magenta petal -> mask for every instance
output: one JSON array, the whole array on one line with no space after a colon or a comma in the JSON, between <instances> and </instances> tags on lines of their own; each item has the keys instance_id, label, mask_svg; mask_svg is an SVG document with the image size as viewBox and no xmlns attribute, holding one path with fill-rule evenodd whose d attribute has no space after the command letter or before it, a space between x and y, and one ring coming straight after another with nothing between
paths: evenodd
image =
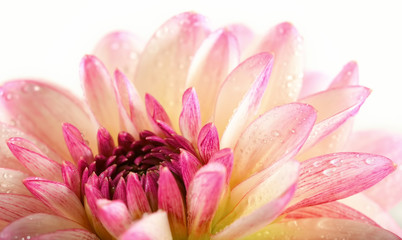
<instances>
[{"instance_id":1,"label":"magenta petal","mask_svg":"<svg viewBox=\"0 0 402 240\"><path fill-rule=\"evenodd\" d=\"M183 181L185 185L186 189L188 189L193 178L195 174L202 165L196 157L187 151L183 150L182 149L180 154L179 159Z\"/></svg>"},{"instance_id":2,"label":"magenta petal","mask_svg":"<svg viewBox=\"0 0 402 240\"><path fill-rule=\"evenodd\" d=\"M174 239L185 239L187 235L185 206L184 204L182 195L175 178L169 170L168 168L164 167L160 171L159 183L158 194L158 208L167 212L171 231Z\"/></svg>"},{"instance_id":3,"label":"magenta petal","mask_svg":"<svg viewBox=\"0 0 402 240\"><path fill-rule=\"evenodd\" d=\"M329 87L330 89L334 88L343 87L351 85L357 85L359 80L358 66L356 62L355 61L351 61L344 66L342 70L335 78Z\"/></svg>"},{"instance_id":4,"label":"magenta petal","mask_svg":"<svg viewBox=\"0 0 402 240\"><path fill-rule=\"evenodd\" d=\"M69 229L84 229L82 226L75 222L65 218L59 216L40 213L26 216L17 220L13 222L3 229L0 235L0 239L33 239L37 236L44 234L53 232L58 230Z\"/></svg>"},{"instance_id":5,"label":"magenta petal","mask_svg":"<svg viewBox=\"0 0 402 240\"><path fill-rule=\"evenodd\" d=\"M187 12L175 16L162 25L151 38L142 53L138 66L134 84L139 91L141 97L145 96L146 93L150 94L160 101L171 118L175 128L177 127L180 110L181 97L185 89L185 83L187 78L189 66L196 51L210 32L205 17L192 12Z\"/></svg>"},{"instance_id":6,"label":"magenta petal","mask_svg":"<svg viewBox=\"0 0 402 240\"><path fill-rule=\"evenodd\" d=\"M80 200L73 191L63 184L51 181L34 178L28 178L23 181L28 190L41 201L52 210L59 215L65 217L81 224L82 226L87 227L89 226L85 212Z\"/></svg>"},{"instance_id":7,"label":"magenta petal","mask_svg":"<svg viewBox=\"0 0 402 240\"><path fill-rule=\"evenodd\" d=\"M142 184L149 203L152 210L155 211L158 209L158 181L159 175L155 172L147 172L147 174L146 175L142 177Z\"/></svg>"},{"instance_id":8,"label":"magenta petal","mask_svg":"<svg viewBox=\"0 0 402 240\"><path fill-rule=\"evenodd\" d=\"M93 154L91 149L83 138L82 133L73 125L68 123L64 123L62 127L64 137L66 144L75 163L78 163L79 160L84 160L89 164L93 162Z\"/></svg>"},{"instance_id":9,"label":"magenta petal","mask_svg":"<svg viewBox=\"0 0 402 240\"><path fill-rule=\"evenodd\" d=\"M23 217L36 213L42 213L53 214L55 213L51 210L35 197L16 194L8 193L0 193L0 220L8 222L11 222Z\"/></svg>"},{"instance_id":10,"label":"magenta petal","mask_svg":"<svg viewBox=\"0 0 402 240\"><path fill-rule=\"evenodd\" d=\"M198 137L198 149L199 151L204 164L208 162L212 155L219 150L220 146L219 145L219 136L216 128L213 123L207 123L200 131Z\"/></svg>"},{"instance_id":11,"label":"magenta petal","mask_svg":"<svg viewBox=\"0 0 402 240\"><path fill-rule=\"evenodd\" d=\"M62 166L62 175L64 184L71 190L75 193L78 198L81 198L81 190L80 179L80 175L77 168L71 163L69 162L64 162Z\"/></svg>"},{"instance_id":12,"label":"magenta petal","mask_svg":"<svg viewBox=\"0 0 402 240\"><path fill-rule=\"evenodd\" d=\"M98 147L99 153L106 157L108 157L112 155L113 154L113 150L115 147L114 141L112 137L108 131L105 128L101 127L100 127L97 134Z\"/></svg>"},{"instance_id":13,"label":"magenta petal","mask_svg":"<svg viewBox=\"0 0 402 240\"><path fill-rule=\"evenodd\" d=\"M124 240L131 240L135 239L142 240L171 240L173 239L170 231L168 219L166 212L161 211L157 211L148 215L146 215L141 219L133 223L130 227L124 234L119 237L119 239ZM157 226L157 229L154 227Z\"/></svg>"},{"instance_id":14,"label":"magenta petal","mask_svg":"<svg viewBox=\"0 0 402 240\"><path fill-rule=\"evenodd\" d=\"M170 126L171 126L171 123L169 117L160 103L152 96L148 94L146 94L145 99L145 104L147 111L147 112L149 119L153 126L155 131L159 132L158 121L164 122Z\"/></svg>"},{"instance_id":15,"label":"magenta petal","mask_svg":"<svg viewBox=\"0 0 402 240\"><path fill-rule=\"evenodd\" d=\"M102 224L109 232L113 236L117 237L123 233L127 230L131 222L131 217L126 206L123 202L116 200L112 201L103 199L97 201L98 217Z\"/></svg>"},{"instance_id":16,"label":"magenta petal","mask_svg":"<svg viewBox=\"0 0 402 240\"><path fill-rule=\"evenodd\" d=\"M141 217L143 213L151 212L151 209L149 204L145 193L138 178L138 174L130 173L127 178L127 203L128 209L131 214L132 218L139 218Z\"/></svg>"},{"instance_id":17,"label":"magenta petal","mask_svg":"<svg viewBox=\"0 0 402 240\"><path fill-rule=\"evenodd\" d=\"M207 236L210 231L212 220L218 207L219 203L222 198L227 186L225 183L226 177L226 168L222 165L218 163L209 163L199 170L194 177L187 192L188 229L189 239L201 239Z\"/></svg>"},{"instance_id":18,"label":"magenta petal","mask_svg":"<svg viewBox=\"0 0 402 240\"><path fill-rule=\"evenodd\" d=\"M190 87L194 87L199 97L200 107L202 114L202 122L204 123L210 121L219 90L223 82L229 73L239 62L239 51L238 42L235 36L229 30L225 29L219 29L210 34L206 40L204 40L202 44L195 54L190 67L186 83L186 88Z\"/></svg>"},{"instance_id":19,"label":"magenta petal","mask_svg":"<svg viewBox=\"0 0 402 240\"><path fill-rule=\"evenodd\" d=\"M215 162L219 163L226 167L226 171L227 181L228 184L231 176L233 164L233 154L232 149L228 148L226 148L216 152L211 158L211 159L208 161L212 163Z\"/></svg>"},{"instance_id":20,"label":"magenta petal","mask_svg":"<svg viewBox=\"0 0 402 240\"><path fill-rule=\"evenodd\" d=\"M224 228L221 232L219 232L212 237L213 240L219 240L234 239L249 235L256 232L270 223L277 218L290 200L294 193L296 188L296 184L293 184L289 189L284 192L281 196L276 199L267 203L249 214L241 217L228 226Z\"/></svg>"},{"instance_id":21,"label":"magenta petal","mask_svg":"<svg viewBox=\"0 0 402 240\"><path fill-rule=\"evenodd\" d=\"M179 120L179 126L183 136L189 140L195 145L197 140L198 133L201 127L201 118L200 107L197 95L194 88L190 88L185 91L182 101L183 103L183 108Z\"/></svg>"},{"instance_id":22,"label":"magenta petal","mask_svg":"<svg viewBox=\"0 0 402 240\"><path fill-rule=\"evenodd\" d=\"M55 152L59 154L62 159L70 159L70 155L66 146L63 140L63 135L61 129L62 122L68 122L81 129L88 140L91 147L95 147L96 143L95 139L96 133L96 124L88 113L84 103L64 90L55 87L50 85L34 81L22 80L5 83L1 88L3 95L0 101L7 109L7 114L16 121L16 127L35 137L44 143Z\"/></svg>"},{"instance_id":23,"label":"magenta petal","mask_svg":"<svg viewBox=\"0 0 402 240\"><path fill-rule=\"evenodd\" d=\"M102 62L94 56L86 55L81 62L80 71L81 79L86 99L99 124L109 130L115 137L119 131L119 114L114 92L112 79Z\"/></svg>"},{"instance_id":24,"label":"magenta petal","mask_svg":"<svg viewBox=\"0 0 402 240\"><path fill-rule=\"evenodd\" d=\"M127 195L126 190L126 183L123 177L121 177L115 189L115 191L113 197L114 200L120 200L125 203L127 202L126 199L127 199L126 196Z\"/></svg>"},{"instance_id":25,"label":"magenta petal","mask_svg":"<svg viewBox=\"0 0 402 240\"><path fill-rule=\"evenodd\" d=\"M392 161L385 157L370 154L360 153L334 153L307 160L301 163L301 169L298 184L298 188L286 212L289 212L298 208L320 204L344 198L362 191L374 185L396 169ZM353 181L353 185L349 184Z\"/></svg>"},{"instance_id":26,"label":"magenta petal","mask_svg":"<svg viewBox=\"0 0 402 240\"><path fill-rule=\"evenodd\" d=\"M58 163L48 158L40 153L34 152L38 149L29 141L25 139L20 138L12 138L8 140L7 144L10 150L21 163L34 174L37 176L57 181L62 181L61 170L61 165Z\"/></svg>"},{"instance_id":27,"label":"magenta petal","mask_svg":"<svg viewBox=\"0 0 402 240\"><path fill-rule=\"evenodd\" d=\"M69 229L65 230L59 230L54 232L42 234L36 237L30 239L35 240L53 240L57 239L70 240L99 240L99 239L96 234L95 234L83 229Z\"/></svg>"},{"instance_id":28,"label":"magenta petal","mask_svg":"<svg viewBox=\"0 0 402 240\"><path fill-rule=\"evenodd\" d=\"M97 200L102 199L103 199L102 193L95 187L91 185L87 184L85 186L85 195L88 206L91 211L92 215L93 216L97 217L98 212L97 203L96 205Z\"/></svg>"}]
</instances>

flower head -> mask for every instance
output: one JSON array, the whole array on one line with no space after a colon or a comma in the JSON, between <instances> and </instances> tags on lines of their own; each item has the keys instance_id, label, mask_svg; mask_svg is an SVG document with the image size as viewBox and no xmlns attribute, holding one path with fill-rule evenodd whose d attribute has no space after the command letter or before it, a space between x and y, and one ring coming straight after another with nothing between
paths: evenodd
<instances>
[{"instance_id":1,"label":"flower head","mask_svg":"<svg viewBox=\"0 0 402 240\"><path fill-rule=\"evenodd\" d=\"M383 211L362 213L352 208L353 199L338 201L370 188L395 170L395 165L389 158L373 153L359 153L351 146L350 152L336 152L343 149L351 129L351 117L356 114L371 90L357 85L357 65L353 62L348 64L328 87L322 91L314 90L314 76L304 76L302 62L302 39L296 29L289 23L278 24L257 46L250 47L251 31L239 24L212 31L204 17L194 13L183 13L167 21L152 37L145 47L135 36L125 32L108 34L97 46L94 55L84 56L80 67L85 103L61 89L41 82L27 80L11 81L1 86L1 101L5 115L0 126L9 151L1 147L0 174L0 201L5 207L0 208L0 239L226 239L364 239L368 238L399 239L400 230ZM377 206L367 195L357 195L366 205ZM400 176L393 172L392 179Z\"/></svg>"}]
</instances>

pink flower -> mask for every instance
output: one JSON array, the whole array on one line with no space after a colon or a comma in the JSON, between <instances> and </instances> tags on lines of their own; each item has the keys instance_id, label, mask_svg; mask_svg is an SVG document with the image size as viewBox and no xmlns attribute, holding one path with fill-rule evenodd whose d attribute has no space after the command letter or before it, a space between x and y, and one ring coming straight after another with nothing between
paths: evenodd
<instances>
[{"instance_id":1,"label":"pink flower","mask_svg":"<svg viewBox=\"0 0 402 240\"><path fill-rule=\"evenodd\" d=\"M0 136L8 146L0 145L0 229L0 239L288 239L399 239L400 230L382 208L396 203L398 193L385 192L398 184L392 181L402 176L393 162L377 152L399 158L401 153L377 143L390 140L388 135L369 139L358 137L347 147L349 152L343 152L351 129L351 117L356 114L371 90L357 85L357 64L350 62L327 88L317 90L314 76L303 76L302 38L291 24L283 23L273 28L259 44L249 48L252 32L240 24L212 31L203 16L193 13L183 13L167 21L154 35L144 48L135 36L122 31L105 36L95 50L95 56L84 56L80 69L85 98L85 103L61 89L37 81L21 80L5 83L0 90L3 112ZM352 208L356 199L371 210ZM363 153L377 144L377 148L368 153ZM390 146L400 146L402 142L396 141ZM386 180L370 188L388 175ZM376 197L385 193L383 198Z\"/></svg>"}]
</instances>

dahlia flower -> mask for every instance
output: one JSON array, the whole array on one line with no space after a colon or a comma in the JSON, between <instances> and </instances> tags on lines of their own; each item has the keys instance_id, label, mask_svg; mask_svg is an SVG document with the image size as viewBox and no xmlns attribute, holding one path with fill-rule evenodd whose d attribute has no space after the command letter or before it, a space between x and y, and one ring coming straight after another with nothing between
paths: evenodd
<instances>
[{"instance_id":1,"label":"dahlia flower","mask_svg":"<svg viewBox=\"0 0 402 240\"><path fill-rule=\"evenodd\" d=\"M317 77L303 72L302 38L290 23L276 25L260 42L251 44L253 33L243 25L231 25L213 31L203 16L193 13L184 13L174 17L161 26L145 46L136 36L126 32L111 33L101 40L93 54L83 57L80 70L85 102L62 89L39 81L21 80L7 82L1 88L2 113L0 157L0 239L242 239L400 239L401 230L384 211L399 200L400 190L387 192L401 175L394 162L381 154L399 159L401 153L396 150L401 141L386 134L359 133L350 137L352 119L370 93L369 89L358 85L358 70L355 62L348 63L328 86L317 90Z\"/></svg>"}]
</instances>

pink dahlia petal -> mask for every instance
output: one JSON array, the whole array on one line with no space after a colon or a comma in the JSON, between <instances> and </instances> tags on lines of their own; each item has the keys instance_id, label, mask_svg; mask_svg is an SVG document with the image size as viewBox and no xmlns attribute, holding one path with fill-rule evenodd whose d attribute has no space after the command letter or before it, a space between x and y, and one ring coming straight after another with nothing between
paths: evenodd
<instances>
[{"instance_id":1,"label":"pink dahlia petal","mask_svg":"<svg viewBox=\"0 0 402 240\"><path fill-rule=\"evenodd\" d=\"M293 157L298 151L304 143L308 136L312 128L316 118L316 111L310 106L305 104L293 103L275 108L260 117L252 123L249 126L240 137L234 149L234 166L231 181L231 187L236 185L253 174L262 170L268 167L280 159Z\"/></svg>"},{"instance_id":2,"label":"pink dahlia petal","mask_svg":"<svg viewBox=\"0 0 402 240\"><path fill-rule=\"evenodd\" d=\"M113 236L117 237L123 233L127 230L131 222L131 217L126 206L126 204L120 201L111 201L102 199L97 201L98 211L98 216L100 220L103 225L109 232Z\"/></svg>"},{"instance_id":3,"label":"pink dahlia petal","mask_svg":"<svg viewBox=\"0 0 402 240\"><path fill-rule=\"evenodd\" d=\"M158 194L158 208L167 212L169 221L170 228L174 239L186 239L187 235L185 206L184 204L182 195L175 178L172 174L167 167L163 167L160 171L159 183Z\"/></svg>"},{"instance_id":4,"label":"pink dahlia petal","mask_svg":"<svg viewBox=\"0 0 402 240\"><path fill-rule=\"evenodd\" d=\"M153 126L155 132L159 132L160 130L159 129L158 122L163 122L167 124L168 126L172 126L169 117L165 111L165 110L161 104L152 96L146 93L145 98L145 104L147 112L147 114Z\"/></svg>"},{"instance_id":5,"label":"pink dahlia petal","mask_svg":"<svg viewBox=\"0 0 402 240\"><path fill-rule=\"evenodd\" d=\"M75 193L78 198L81 198L81 194L80 175L77 168L71 163L69 162L64 162L62 166L62 175L64 184L71 190Z\"/></svg>"},{"instance_id":6,"label":"pink dahlia petal","mask_svg":"<svg viewBox=\"0 0 402 240\"><path fill-rule=\"evenodd\" d=\"M30 193L25 187L22 182L22 180L28 177L29 175L23 172L16 170L12 169L0 168L0 193L10 193L17 194L30 195Z\"/></svg>"},{"instance_id":7,"label":"pink dahlia petal","mask_svg":"<svg viewBox=\"0 0 402 240\"><path fill-rule=\"evenodd\" d=\"M136 36L128 32L119 31L117 32L113 32L103 37L98 43L93 52L105 65L111 75L116 69L119 69L132 80L133 80L140 53L143 47L144 43Z\"/></svg>"},{"instance_id":8,"label":"pink dahlia petal","mask_svg":"<svg viewBox=\"0 0 402 240\"><path fill-rule=\"evenodd\" d=\"M259 240L282 239L301 239L305 240L328 239L351 239L356 240L377 239L398 240L400 238L394 234L381 228L368 224L356 221L344 219L320 218L307 218L281 223L277 223L269 225L258 232L243 239L246 240Z\"/></svg>"},{"instance_id":9,"label":"pink dahlia petal","mask_svg":"<svg viewBox=\"0 0 402 240\"><path fill-rule=\"evenodd\" d=\"M292 24L285 22L276 26L267 34L258 47L256 52L271 52L275 56L275 60L267 90L262 100L260 113L263 113L275 106L284 104L295 101L299 95L299 92L301 88L303 73L303 59L304 55L303 50L303 41L298 32Z\"/></svg>"},{"instance_id":10,"label":"pink dahlia petal","mask_svg":"<svg viewBox=\"0 0 402 240\"><path fill-rule=\"evenodd\" d=\"M228 184L231 176L233 165L233 153L231 149L230 148L226 148L219 151L212 155L211 159L208 161L212 163L215 162L219 163L226 167L226 174L227 178L226 180Z\"/></svg>"},{"instance_id":11,"label":"pink dahlia petal","mask_svg":"<svg viewBox=\"0 0 402 240\"><path fill-rule=\"evenodd\" d=\"M56 239L71 240L99 240L99 239L95 234L83 229L68 229L66 230L59 230L54 232L42 234L36 237L32 238L29 239L33 240L52 240Z\"/></svg>"},{"instance_id":12,"label":"pink dahlia petal","mask_svg":"<svg viewBox=\"0 0 402 240\"><path fill-rule=\"evenodd\" d=\"M189 152L185 150L181 150L180 157L179 155L179 160L181 167L181 171L184 184L187 190L188 189L189 189L190 184L194 176L198 170L202 166L199 160L193 155Z\"/></svg>"},{"instance_id":13,"label":"pink dahlia petal","mask_svg":"<svg viewBox=\"0 0 402 240\"><path fill-rule=\"evenodd\" d=\"M228 226L220 232L214 235L212 238L214 240L236 239L237 238L246 236L255 232L267 225L277 218L290 200L294 193L296 188L296 184L294 184L278 198L271 201L247 215L241 217Z\"/></svg>"},{"instance_id":14,"label":"pink dahlia petal","mask_svg":"<svg viewBox=\"0 0 402 240\"><path fill-rule=\"evenodd\" d=\"M141 106L141 110L144 110L142 113L145 113L144 104L141 98L140 100L138 94L132 85L124 74L117 69L114 73L115 84L114 85L115 89L114 89L119 112L120 120L120 126L121 130L123 130L132 134L138 136L139 127L137 123L138 119L144 119L145 114L142 116L137 117L137 119L133 118L132 112L135 111L134 107L134 103L137 106ZM136 103L133 101L137 101Z\"/></svg>"},{"instance_id":15,"label":"pink dahlia petal","mask_svg":"<svg viewBox=\"0 0 402 240\"><path fill-rule=\"evenodd\" d=\"M181 96L185 89L185 82L187 78L189 66L196 51L207 36L210 31L207 26L205 18L198 14L186 12L173 17L160 27L149 41L142 54L138 66L138 70L135 77L134 84L139 90L141 97L148 93L159 99L171 118L176 128L180 111Z\"/></svg>"},{"instance_id":16,"label":"pink dahlia petal","mask_svg":"<svg viewBox=\"0 0 402 240\"><path fill-rule=\"evenodd\" d=\"M398 235L398 236L402 236L402 230L398 223L392 218L390 214L386 211L374 201L368 197L363 194L356 194L352 196L344 199L339 200L340 202L349 206L367 216L374 221L379 225L385 229L390 231Z\"/></svg>"},{"instance_id":17,"label":"pink dahlia petal","mask_svg":"<svg viewBox=\"0 0 402 240\"><path fill-rule=\"evenodd\" d=\"M202 160L204 164L208 162L212 155L219 150L220 147L219 142L219 136L216 128L213 123L208 123L201 129L199 134L198 137L198 149L200 153L201 157Z\"/></svg>"},{"instance_id":18,"label":"pink dahlia petal","mask_svg":"<svg viewBox=\"0 0 402 240\"><path fill-rule=\"evenodd\" d=\"M10 150L21 163L35 175L41 177L61 182L62 181L61 170L61 165L58 163L35 151L39 151L32 143L25 139L19 138L12 138L8 140L7 144Z\"/></svg>"},{"instance_id":19,"label":"pink dahlia petal","mask_svg":"<svg viewBox=\"0 0 402 240\"><path fill-rule=\"evenodd\" d=\"M365 131L363 132L358 132L353 134L345 148L346 151L353 151L364 152L381 155L390 158L393 162L399 166L402 164L402 137L395 134L378 131ZM402 180L402 168L398 167L396 170L379 183L363 192L385 209L389 209L396 205L401 200L402 192L402 188L400 188L400 183Z\"/></svg>"},{"instance_id":20,"label":"pink dahlia petal","mask_svg":"<svg viewBox=\"0 0 402 240\"><path fill-rule=\"evenodd\" d=\"M5 221L9 223L23 217L36 213L44 213L53 214L53 211L51 210L40 201L34 197L16 194L8 193L0 193L0 220Z\"/></svg>"},{"instance_id":21,"label":"pink dahlia petal","mask_svg":"<svg viewBox=\"0 0 402 240\"><path fill-rule=\"evenodd\" d=\"M85 212L80 200L73 191L63 184L51 181L41 179L33 178L28 178L23 181L25 185L30 192L40 200L53 211L58 215L63 216L76 222L80 224L85 227L89 227L87 220Z\"/></svg>"},{"instance_id":22,"label":"pink dahlia petal","mask_svg":"<svg viewBox=\"0 0 402 240\"><path fill-rule=\"evenodd\" d=\"M324 203L344 198L365 190L380 181L386 176L395 170L395 166L392 161L384 157L376 155L360 153L334 153L307 160L302 162L298 186L294 197L291 202L290 207L286 210L289 212L295 209ZM349 184L353 181L353 185Z\"/></svg>"},{"instance_id":23,"label":"pink dahlia petal","mask_svg":"<svg viewBox=\"0 0 402 240\"><path fill-rule=\"evenodd\" d=\"M190 88L185 91L182 101L183 103L183 108L179 120L179 125L182 135L195 145L197 141L198 133L201 127L201 116L200 107L197 95L194 88Z\"/></svg>"},{"instance_id":24,"label":"pink dahlia petal","mask_svg":"<svg viewBox=\"0 0 402 240\"><path fill-rule=\"evenodd\" d=\"M12 119L18 120L16 126L37 139L39 139L57 153L64 159L70 159L70 155L64 141L63 134L60 127L63 122L68 122L82 130L84 135L89 141L91 148L95 149L96 143L95 138L96 134L96 125L84 107L82 102L64 90L59 89L47 84L33 81L23 80L5 83L1 88L4 94L0 101L6 108L8 113Z\"/></svg>"},{"instance_id":25,"label":"pink dahlia petal","mask_svg":"<svg viewBox=\"0 0 402 240\"><path fill-rule=\"evenodd\" d=\"M258 112L258 109L267 86L273 62L273 55L271 58L263 72L259 75L243 98L231 117L227 126L222 136L221 142L223 147L234 147L236 141L243 131L246 126L253 120L254 120Z\"/></svg>"},{"instance_id":26,"label":"pink dahlia petal","mask_svg":"<svg viewBox=\"0 0 402 240\"><path fill-rule=\"evenodd\" d=\"M157 211L157 212L144 216L141 220L134 222L128 230L124 234L119 237L119 239L124 240L130 240L134 239L143 240L171 240L173 239L170 231L168 219L166 212L161 211ZM157 226L157 229L154 227Z\"/></svg>"},{"instance_id":27,"label":"pink dahlia petal","mask_svg":"<svg viewBox=\"0 0 402 240\"><path fill-rule=\"evenodd\" d=\"M93 154L91 148L88 146L79 129L77 129L74 125L67 123L63 123L62 128L65 141L71 155L76 165L77 164L79 160L83 160L88 164L92 163L94 159L93 158Z\"/></svg>"},{"instance_id":28,"label":"pink dahlia petal","mask_svg":"<svg viewBox=\"0 0 402 240\"><path fill-rule=\"evenodd\" d=\"M75 222L65 218L58 216L41 213L26 216L15 221L8 225L0 234L0 239L26 239L33 238L40 235L53 232L60 230L67 229L84 229L82 226Z\"/></svg>"},{"instance_id":29,"label":"pink dahlia petal","mask_svg":"<svg viewBox=\"0 0 402 240\"><path fill-rule=\"evenodd\" d=\"M147 172L147 174L141 179L143 180L142 185L144 189L146 195L152 211L156 211L158 208L158 177L159 179L158 173L154 172Z\"/></svg>"},{"instance_id":30,"label":"pink dahlia petal","mask_svg":"<svg viewBox=\"0 0 402 240\"><path fill-rule=\"evenodd\" d=\"M218 207L218 205L226 189L225 178L226 180L226 170L224 166L218 163L209 163L198 171L194 177L187 192L188 229L189 239L200 239L207 236L210 231L212 220Z\"/></svg>"},{"instance_id":31,"label":"pink dahlia petal","mask_svg":"<svg viewBox=\"0 0 402 240\"><path fill-rule=\"evenodd\" d=\"M236 39L230 31L223 29L219 29L208 36L208 37L202 44L195 55L189 70L186 87L194 87L199 96L201 112L203 113L202 118L202 123L209 122L214 110L213 108L216 101L218 92L221 85L230 71L238 64L239 58L239 51Z\"/></svg>"},{"instance_id":32,"label":"pink dahlia petal","mask_svg":"<svg viewBox=\"0 0 402 240\"><path fill-rule=\"evenodd\" d=\"M26 173L30 173L29 169L25 168L15 157L9 149L7 145L8 139L18 136L18 137L26 139L33 143L41 152L46 152L49 157L57 162L61 163L62 162L61 158L44 144L34 137L27 134L18 129L11 126L7 124L0 122L0 130L2 134L0 136L0 149L2 149L0 152L0 167L5 168L9 168L21 171Z\"/></svg>"},{"instance_id":33,"label":"pink dahlia petal","mask_svg":"<svg viewBox=\"0 0 402 240\"><path fill-rule=\"evenodd\" d=\"M359 80L358 66L356 62L354 61L350 61L352 62L347 63L333 81L329 87L330 89L334 88L343 87L350 85L357 85Z\"/></svg>"},{"instance_id":34,"label":"pink dahlia petal","mask_svg":"<svg viewBox=\"0 0 402 240\"><path fill-rule=\"evenodd\" d=\"M225 215L215 227L213 232L216 232L223 229L237 219L257 214L258 209L267 207L271 201L276 201L276 199L280 199L285 193L289 192L289 196L284 198L287 199L293 195L295 182L296 184L299 168L299 163L296 161L289 161L282 164L277 164L258 173L236 186L231 192L229 202L226 204ZM276 212L271 212L272 216L270 218L280 214L282 212L282 208L278 208Z\"/></svg>"},{"instance_id":35,"label":"pink dahlia petal","mask_svg":"<svg viewBox=\"0 0 402 240\"><path fill-rule=\"evenodd\" d=\"M125 203L127 202L127 198L126 187L126 183L123 177L121 177L118 182L114 190L113 199L114 200L119 200Z\"/></svg>"},{"instance_id":36,"label":"pink dahlia petal","mask_svg":"<svg viewBox=\"0 0 402 240\"><path fill-rule=\"evenodd\" d=\"M329 218L344 219L348 219L356 221L361 221L359 222L370 224L379 227L379 225L371 219L362 213L346 205L336 201L330 202L323 204L306 207L297 209L285 215L285 221L292 219L315 218L319 218L324 217Z\"/></svg>"},{"instance_id":37,"label":"pink dahlia petal","mask_svg":"<svg viewBox=\"0 0 402 240\"><path fill-rule=\"evenodd\" d=\"M367 88L358 86L348 86L350 87L332 89L310 96L299 101L312 105L317 111L317 123L314 127L301 152L309 150L300 157L302 159L306 159L331 152L339 151L349 136L351 129L349 125L345 125L344 129L339 129L346 121L357 113L371 91ZM338 129L337 135L327 136ZM318 142L319 142L317 146L313 147Z\"/></svg>"},{"instance_id":38,"label":"pink dahlia petal","mask_svg":"<svg viewBox=\"0 0 402 240\"><path fill-rule=\"evenodd\" d=\"M100 154L104 156L109 156L113 155L113 150L115 147L114 141L112 137L108 131L105 128L101 127L100 127L98 131L97 138L99 153Z\"/></svg>"},{"instance_id":39,"label":"pink dahlia petal","mask_svg":"<svg viewBox=\"0 0 402 240\"><path fill-rule=\"evenodd\" d=\"M226 127L234 111L241 104L242 100L246 98L247 94L249 99L244 101L249 102L250 100L250 92L261 94L265 91L265 87L267 82L272 64L272 55L268 53L261 53L247 59L241 63L228 75L219 91L214 112L214 122L217 126L218 130L222 133ZM257 100L260 99L260 96L256 96ZM258 108L258 103L256 102L257 106L253 106ZM259 89L258 86L262 86Z\"/></svg>"},{"instance_id":40,"label":"pink dahlia petal","mask_svg":"<svg viewBox=\"0 0 402 240\"><path fill-rule=\"evenodd\" d=\"M142 214L147 212L151 212L151 209L148 202L147 198L139 180L138 175L133 173L130 173L127 178L127 204L129 211L134 219L139 218L143 215Z\"/></svg>"},{"instance_id":41,"label":"pink dahlia petal","mask_svg":"<svg viewBox=\"0 0 402 240\"><path fill-rule=\"evenodd\" d=\"M98 60L95 56L86 55L81 62L80 71L81 79L87 102L100 125L111 131L113 136L117 136L119 129L119 114L114 92L112 79L102 62Z\"/></svg>"}]
</instances>

